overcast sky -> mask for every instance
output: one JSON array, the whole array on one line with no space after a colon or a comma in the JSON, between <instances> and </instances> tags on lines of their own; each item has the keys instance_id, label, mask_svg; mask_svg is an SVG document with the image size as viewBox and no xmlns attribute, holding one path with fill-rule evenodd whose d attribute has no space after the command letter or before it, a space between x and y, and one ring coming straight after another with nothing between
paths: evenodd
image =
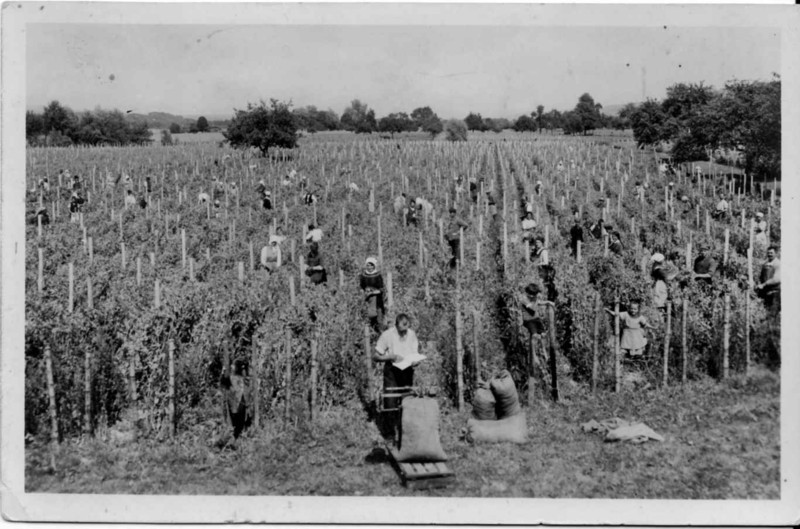
<instances>
[{"instance_id":1,"label":"overcast sky","mask_svg":"<svg viewBox=\"0 0 800 529\"><path fill-rule=\"evenodd\" d=\"M596 101L607 106L642 100L643 88L647 97L663 98L667 86L677 82L704 82L720 88L728 79L769 79L773 72L780 72L780 32L766 28L642 28L391 26L255 26L30 24L27 28L27 108L37 110L54 99L76 110L115 108L143 113L161 111L185 115L230 116L233 110L262 98L292 99L295 106L314 105L341 113L353 98L359 98L381 115L428 105L442 117L463 117L472 110L485 116L513 118L532 111L538 104L562 110L573 108L581 94L588 91Z\"/></svg>"}]
</instances>

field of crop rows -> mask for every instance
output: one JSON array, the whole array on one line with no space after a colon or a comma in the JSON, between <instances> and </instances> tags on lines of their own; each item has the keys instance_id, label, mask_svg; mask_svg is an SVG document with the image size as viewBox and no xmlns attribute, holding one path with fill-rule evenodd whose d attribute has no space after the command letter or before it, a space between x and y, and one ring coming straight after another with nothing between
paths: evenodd
<instances>
[{"instance_id":1,"label":"field of crop rows","mask_svg":"<svg viewBox=\"0 0 800 529\"><path fill-rule=\"evenodd\" d=\"M527 332L521 328L515 296L526 283L541 280L519 237L525 199L533 201L538 233L545 238L559 296L553 310L557 361L538 374L544 390L537 398L549 398L553 373L606 394L623 388L630 368L620 363L612 337L614 321L596 311L641 296L645 314L658 329L637 372L640 384L656 387L708 376L723 378L764 360L773 344L764 307L748 286L764 259L765 249L752 244L754 212L764 211L772 243L780 240L780 199L771 192L712 174L695 179L689 166L676 175L672 194L652 152L637 150L630 139L519 135L494 142L488 136L467 142L304 139L300 149L263 158L210 143L183 144L173 147L29 149L27 154L26 353L26 432L35 437L67 438L104 430L134 410L148 430L162 436L189 429L219 414L218 381L224 363L245 359L254 390L256 424L298 421L351 401L371 402L378 377L364 349L377 338L369 333L357 277L367 256L377 255L388 291L388 323L400 312L408 313L430 359L419 371L420 384L438 387L445 398L459 409L469 402L476 381L508 366L522 391L527 391ZM720 264L711 291L675 282L667 319L650 307L649 255L659 251L683 271L700 245L706 246ZM578 261L569 251L569 232L575 214L594 220L602 216L622 234L623 254L609 253L605 243L587 236ZM312 286L304 273L305 235L310 223L322 228L321 256L328 273L327 286ZM464 232L462 265L455 271L448 266L450 251L444 237L451 205L469 226ZM392 207L400 192L426 198L434 207L416 226L405 226ZM260 250L276 231L288 238L282 245L285 265L271 275L258 266ZM87 203L72 221L68 208L72 184L57 174L61 169L80 176ZM305 176L321 198L315 205L305 205L298 185L282 185L283 176L293 169ZM733 193L731 219L721 223L709 217L721 193ZM484 179L477 204L455 185L457 177ZM124 206L123 174L132 176L134 195L147 197L148 207ZM221 206L197 203L198 193L211 193L215 177L228 184L215 195ZM273 195L273 210L264 210L254 188L262 178ZM48 209L50 224L38 227L34 213L39 205ZM648 183L643 202L635 198L635 182ZM49 175L51 190L43 194L38 180ZM144 192L148 175L153 183L150 195ZM533 191L537 179L543 182L541 195ZM486 199L489 192L497 199L493 208Z\"/></svg>"}]
</instances>

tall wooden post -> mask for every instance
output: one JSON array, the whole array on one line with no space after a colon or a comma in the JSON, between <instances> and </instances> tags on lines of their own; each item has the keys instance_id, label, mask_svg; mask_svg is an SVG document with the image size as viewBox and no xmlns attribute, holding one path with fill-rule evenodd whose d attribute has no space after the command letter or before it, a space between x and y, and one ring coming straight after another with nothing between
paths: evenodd
<instances>
[{"instance_id":1,"label":"tall wooden post","mask_svg":"<svg viewBox=\"0 0 800 529\"><path fill-rule=\"evenodd\" d=\"M595 314L593 330L592 366L592 394L596 394L598 372L599 368L599 334L603 311L601 301L601 296L599 292L596 292L595 297Z\"/></svg>"},{"instance_id":2,"label":"tall wooden post","mask_svg":"<svg viewBox=\"0 0 800 529\"><path fill-rule=\"evenodd\" d=\"M684 296L682 303L681 334L681 354L682 358L681 365L682 366L681 379L682 383L686 383L687 379L688 361L687 327L688 325L688 299Z\"/></svg>"},{"instance_id":3,"label":"tall wooden post","mask_svg":"<svg viewBox=\"0 0 800 529\"><path fill-rule=\"evenodd\" d=\"M366 394L368 401L371 401L373 395L372 380L372 354L370 344L370 329L368 325L364 325L364 345L365 377L365 385L364 390Z\"/></svg>"},{"instance_id":4,"label":"tall wooden post","mask_svg":"<svg viewBox=\"0 0 800 529\"><path fill-rule=\"evenodd\" d=\"M393 291L392 272L388 271L386 275L387 303L386 302L387 308L391 308L393 305Z\"/></svg>"},{"instance_id":5,"label":"tall wooden post","mask_svg":"<svg viewBox=\"0 0 800 529\"><path fill-rule=\"evenodd\" d=\"M74 265L71 261L68 266L68 279L69 283L68 298L68 312L73 314L74 306Z\"/></svg>"},{"instance_id":6,"label":"tall wooden post","mask_svg":"<svg viewBox=\"0 0 800 529\"><path fill-rule=\"evenodd\" d=\"M318 370L317 351L318 343L316 335L311 341L311 358L310 385L309 406L310 418L312 422L316 416L317 398L317 386Z\"/></svg>"},{"instance_id":7,"label":"tall wooden post","mask_svg":"<svg viewBox=\"0 0 800 529\"><path fill-rule=\"evenodd\" d=\"M614 363L615 385L615 392L619 392L621 389L622 369L620 355L620 322L619 303L619 299L615 298L614 331Z\"/></svg>"},{"instance_id":8,"label":"tall wooden post","mask_svg":"<svg viewBox=\"0 0 800 529\"><path fill-rule=\"evenodd\" d=\"M547 305L549 333L549 365L551 377L551 397L554 402L559 401L557 369L556 346L555 310L553 305Z\"/></svg>"},{"instance_id":9,"label":"tall wooden post","mask_svg":"<svg viewBox=\"0 0 800 529\"><path fill-rule=\"evenodd\" d=\"M87 436L91 435L92 431L92 409L91 386L91 382L92 378L91 373L91 354L92 348L88 347L85 352L84 373L84 417L83 434Z\"/></svg>"},{"instance_id":10,"label":"tall wooden post","mask_svg":"<svg viewBox=\"0 0 800 529\"><path fill-rule=\"evenodd\" d=\"M474 382L476 389L481 379L480 374L480 366L479 344L478 340L479 334L479 314L477 310L473 310L473 355L474 375L475 379Z\"/></svg>"},{"instance_id":11,"label":"tall wooden post","mask_svg":"<svg viewBox=\"0 0 800 529\"><path fill-rule=\"evenodd\" d=\"M43 248L37 248L38 258L37 286L39 295L43 294L44 283L43 274L44 261L43 256Z\"/></svg>"},{"instance_id":12,"label":"tall wooden post","mask_svg":"<svg viewBox=\"0 0 800 529\"><path fill-rule=\"evenodd\" d=\"M456 360L458 404L458 411L461 412L464 408L464 388L463 365L463 358L464 354L463 345L463 336L462 319L458 300L456 300L455 322L456 340Z\"/></svg>"},{"instance_id":13,"label":"tall wooden post","mask_svg":"<svg viewBox=\"0 0 800 529\"><path fill-rule=\"evenodd\" d=\"M44 351L46 372L46 379L48 395L48 408L51 430L51 441L54 447L58 445L59 437L57 414L57 407L56 403L54 382L51 350L50 345L45 345Z\"/></svg>"},{"instance_id":14,"label":"tall wooden post","mask_svg":"<svg viewBox=\"0 0 800 529\"><path fill-rule=\"evenodd\" d=\"M181 264L182 270L186 269L187 260L186 245L186 234L185 229L181 228Z\"/></svg>"},{"instance_id":15,"label":"tall wooden post","mask_svg":"<svg viewBox=\"0 0 800 529\"><path fill-rule=\"evenodd\" d=\"M730 294L726 292L724 299L724 315L723 338L723 348L722 371L722 378L727 379L729 375L729 358L730 336Z\"/></svg>"},{"instance_id":16,"label":"tall wooden post","mask_svg":"<svg viewBox=\"0 0 800 529\"><path fill-rule=\"evenodd\" d=\"M671 335L671 324L672 302L668 300L666 308L666 323L665 338L663 356L663 361L662 384L665 388L668 384L669 362L669 354Z\"/></svg>"},{"instance_id":17,"label":"tall wooden post","mask_svg":"<svg viewBox=\"0 0 800 529\"><path fill-rule=\"evenodd\" d=\"M175 408L175 368L174 359L175 347L174 340L170 339L168 342L168 359L169 393L168 409L169 419L170 433L173 437L176 431Z\"/></svg>"},{"instance_id":18,"label":"tall wooden post","mask_svg":"<svg viewBox=\"0 0 800 529\"><path fill-rule=\"evenodd\" d=\"M750 326L751 317L750 300L750 291L746 289L744 293L745 301L745 351L744 372L746 377L749 374L751 355Z\"/></svg>"},{"instance_id":19,"label":"tall wooden post","mask_svg":"<svg viewBox=\"0 0 800 529\"><path fill-rule=\"evenodd\" d=\"M290 420L291 410L291 404L292 394L291 390L292 370L292 353L291 330L287 329L285 332L285 352L286 360L284 380L285 386L285 399L284 418L287 422Z\"/></svg>"}]
</instances>

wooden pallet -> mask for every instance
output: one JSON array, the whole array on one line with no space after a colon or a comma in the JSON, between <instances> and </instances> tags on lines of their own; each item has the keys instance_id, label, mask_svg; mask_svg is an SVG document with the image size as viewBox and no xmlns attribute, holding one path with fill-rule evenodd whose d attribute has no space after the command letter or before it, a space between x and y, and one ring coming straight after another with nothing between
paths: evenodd
<instances>
[{"instance_id":1,"label":"wooden pallet","mask_svg":"<svg viewBox=\"0 0 800 529\"><path fill-rule=\"evenodd\" d=\"M426 489L446 487L455 481L455 475L447 466L445 462L398 462L398 451L393 447L387 445L387 451L389 454L392 464L400 476L404 486L411 489L422 490Z\"/></svg>"}]
</instances>

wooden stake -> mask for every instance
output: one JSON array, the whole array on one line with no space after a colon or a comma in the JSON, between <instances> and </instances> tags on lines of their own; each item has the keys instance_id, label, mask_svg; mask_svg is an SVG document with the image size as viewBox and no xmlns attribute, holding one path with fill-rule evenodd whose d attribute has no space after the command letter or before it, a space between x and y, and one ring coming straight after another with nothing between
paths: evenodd
<instances>
[{"instance_id":1,"label":"wooden stake","mask_svg":"<svg viewBox=\"0 0 800 529\"><path fill-rule=\"evenodd\" d=\"M688 311L688 300L684 297L682 304L681 339L682 368L681 379L682 383L685 383L687 379L688 359L687 333Z\"/></svg>"},{"instance_id":2,"label":"wooden stake","mask_svg":"<svg viewBox=\"0 0 800 529\"><path fill-rule=\"evenodd\" d=\"M296 300L295 287L294 276L289 276L290 301L292 306L296 305Z\"/></svg>"},{"instance_id":3,"label":"wooden stake","mask_svg":"<svg viewBox=\"0 0 800 529\"><path fill-rule=\"evenodd\" d=\"M154 306L157 310L160 306L161 302L161 300L160 281L157 278L154 283Z\"/></svg>"},{"instance_id":4,"label":"wooden stake","mask_svg":"<svg viewBox=\"0 0 800 529\"><path fill-rule=\"evenodd\" d=\"M598 372L599 368L599 340L600 326L603 312L600 293L596 291L595 298L595 314L593 332L592 368L592 394L596 394Z\"/></svg>"},{"instance_id":5,"label":"wooden stake","mask_svg":"<svg viewBox=\"0 0 800 529\"><path fill-rule=\"evenodd\" d=\"M671 334L671 322L672 302L668 300L666 308L666 322L665 339L663 357L663 369L662 384L665 388L668 384L669 360L669 354Z\"/></svg>"},{"instance_id":6,"label":"wooden stake","mask_svg":"<svg viewBox=\"0 0 800 529\"><path fill-rule=\"evenodd\" d=\"M93 262L93 240L92 236L87 238L87 242L89 261L90 266Z\"/></svg>"},{"instance_id":7,"label":"wooden stake","mask_svg":"<svg viewBox=\"0 0 800 529\"><path fill-rule=\"evenodd\" d=\"M186 234L185 229L181 228L181 264L182 270L186 269L187 260L186 249Z\"/></svg>"},{"instance_id":8,"label":"wooden stake","mask_svg":"<svg viewBox=\"0 0 800 529\"><path fill-rule=\"evenodd\" d=\"M136 262L136 282L137 286L141 286L142 281L141 270L141 257L137 255Z\"/></svg>"},{"instance_id":9,"label":"wooden stake","mask_svg":"<svg viewBox=\"0 0 800 529\"><path fill-rule=\"evenodd\" d=\"M729 375L729 358L730 336L730 294L726 292L724 299L724 315L723 338L723 350L722 373L722 378L727 379Z\"/></svg>"},{"instance_id":10,"label":"wooden stake","mask_svg":"<svg viewBox=\"0 0 800 529\"><path fill-rule=\"evenodd\" d=\"M292 396L291 391L292 369L292 349L291 330L285 330L285 352L286 360L284 381L285 385L285 401L284 418L287 422L290 420L291 410L291 398Z\"/></svg>"},{"instance_id":11,"label":"wooden stake","mask_svg":"<svg viewBox=\"0 0 800 529\"><path fill-rule=\"evenodd\" d=\"M91 279L91 277L87 277L87 306L89 309L93 309L93 287Z\"/></svg>"},{"instance_id":12,"label":"wooden stake","mask_svg":"<svg viewBox=\"0 0 800 529\"><path fill-rule=\"evenodd\" d=\"M365 381L364 391L365 391L368 401L371 402L373 397L372 378L372 360L370 342L370 329L368 325L364 325L364 341Z\"/></svg>"},{"instance_id":13,"label":"wooden stake","mask_svg":"<svg viewBox=\"0 0 800 529\"><path fill-rule=\"evenodd\" d=\"M730 232L729 228L726 228L724 234L725 239L724 242L723 265L727 265L729 257L729 250Z\"/></svg>"},{"instance_id":14,"label":"wooden stake","mask_svg":"<svg viewBox=\"0 0 800 529\"><path fill-rule=\"evenodd\" d=\"M745 351L744 372L746 377L749 373L751 356L750 323L751 321L750 296L749 289L744 292L745 302Z\"/></svg>"},{"instance_id":15,"label":"wooden stake","mask_svg":"<svg viewBox=\"0 0 800 529\"><path fill-rule=\"evenodd\" d=\"M558 402L559 398L557 372L556 341L556 335L554 306L550 305L547 306L549 330L549 363L551 378L551 397L554 402Z\"/></svg>"},{"instance_id":16,"label":"wooden stake","mask_svg":"<svg viewBox=\"0 0 800 529\"><path fill-rule=\"evenodd\" d=\"M43 253L43 248L37 248L38 258L38 265L37 282L38 292L41 296L43 293L44 286L43 271L44 264Z\"/></svg>"},{"instance_id":17,"label":"wooden stake","mask_svg":"<svg viewBox=\"0 0 800 529\"><path fill-rule=\"evenodd\" d=\"M464 408L464 388L463 365L463 358L464 354L463 345L463 336L462 319L458 300L456 300L455 326L456 336L456 359L457 381L458 403L458 411L461 412Z\"/></svg>"},{"instance_id":18,"label":"wooden stake","mask_svg":"<svg viewBox=\"0 0 800 529\"><path fill-rule=\"evenodd\" d=\"M125 270L126 266L126 254L125 243L121 241L120 245L121 251L121 266L122 270Z\"/></svg>"},{"instance_id":19,"label":"wooden stake","mask_svg":"<svg viewBox=\"0 0 800 529\"><path fill-rule=\"evenodd\" d=\"M317 351L318 343L316 338L311 340L311 352L310 389L309 404L310 420L313 421L316 415L317 399L317 384L318 370Z\"/></svg>"},{"instance_id":20,"label":"wooden stake","mask_svg":"<svg viewBox=\"0 0 800 529\"><path fill-rule=\"evenodd\" d=\"M51 440L53 447L57 447L59 440L59 435L54 382L51 350L49 345L45 345L44 351L46 372L46 379L48 395L48 410L50 419L51 433Z\"/></svg>"},{"instance_id":21,"label":"wooden stake","mask_svg":"<svg viewBox=\"0 0 800 529\"><path fill-rule=\"evenodd\" d=\"M387 300L386 301L387 308L393 307L393 291L392 272L388 270L386 277Z\"/></svg>"},{"instance_id":22,"label":"wooden stake","mask_svg":"<svg viewBox=\"0 0 800 529\"><path fill-rule=\"evenodd\" d=\"M69 285L68 298L68 311L70 314L73 313L74 307L74 265L71 261L68 266Z\"/></svg>"},{"instance_id":23,"label":"wooden stake","mask_svg":"<svg viewBox=\"0 0 800 529\"><path fill-rule=\"evenodd\" d=\"M84 375L84 417L83 434L87 436L91 435L92 429L92 409L91 386L92 375L91 372L91 346L85 350Z\"/></svg>"},{"instance_id":24,"label":"wooden stake","mask_svg":"<svg viewBox=\"0 0 800 529\"><path fill-rule=\"evenodd\" d=\"M170 339L168 343L168 365L169 383L168 408L170 431L170 435L174 436L176 431L175 406L175 368L174 359L175 347L174 340Z\"/></svg>"},{"instance_id":25,"label":"wooden stake","mask_svg":"<svg viewBox=\"0 0 800 529\"><path fill-rule=\"evenodd\" d=\"M619 301L617 297L615 300L614 335L614 363L615 385L615 392L620 392L621 388L622 370L620 355L620 324Z\"/></svg>"},{"instance_id":26,"label":"wooden stake","mask_svg":"<svg viewBox=\"0 0 800 529\"><path fill-rule=\"evenodd\" d=\"M475 377L474 386L476 389L481 379L480 372L481 366L479 356L479 314L477 310L473 310L473 355L474 377Z\"/></svg>"}]
</instances>

